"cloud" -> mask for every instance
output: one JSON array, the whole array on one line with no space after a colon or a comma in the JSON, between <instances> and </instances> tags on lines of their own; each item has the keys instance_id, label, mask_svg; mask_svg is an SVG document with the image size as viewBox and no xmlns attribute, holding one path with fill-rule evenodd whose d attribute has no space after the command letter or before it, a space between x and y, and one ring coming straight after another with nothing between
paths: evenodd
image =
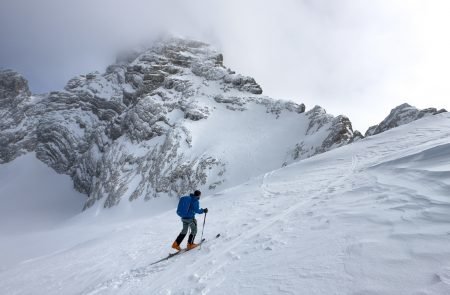
<instances>
[{"instance_id":1,"label":"cloud","mask_svg":"<svg viewBox=\"0 0 450 295\"><path fill-rule=\"evenodd\" d=\"M22 72L29 80L33 91L39 92L62 88L67 80L77 74L103 69L112 62L117 51L168 32L203 40L211 43L224 53L226 65L241 73L255 77L269 96L305 102L309 108L318 103L333 114L347 114L357 127L364 131L370 124L380 122L392 107L407 101L420 107L433 106L450 108L448 97L450 84L446 82L446 72L449 67L449 38L447 33L449 5L444 1L399 0L361 1L344 0L336 1L323 0L245 1L168 0L162 1L140 0L42 0L38 1L16 0L3 0L0 5L0 66L13 68Z\"/></svg>"}]
</instances>

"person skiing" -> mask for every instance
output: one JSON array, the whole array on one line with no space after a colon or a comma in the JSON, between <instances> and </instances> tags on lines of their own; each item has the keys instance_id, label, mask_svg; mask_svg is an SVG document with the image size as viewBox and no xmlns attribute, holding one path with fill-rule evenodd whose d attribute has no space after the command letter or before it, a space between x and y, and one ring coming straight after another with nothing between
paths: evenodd
<instances>
[{"instance_id":1,"label":"person skiing","mask_svg":"<svg viewBox=\"0 0 450 295\"><path fill-rule=\"evenodd\" d=\"M191 250L199 245L194 243L194 242L197 231L197 221L195 218L195 214L200 214L207 213L209 209L205 208L200 209L199 200L201 193L198 189L192 194L185 196L181 197L178 206L177 210L177 214L181 217L182 225L183 226L182 230L174 242L171 247L177 250L181 250L180 245L187 233L190 226L191 232L188 238L187 250Z\"/></svg>"}]
</instances>

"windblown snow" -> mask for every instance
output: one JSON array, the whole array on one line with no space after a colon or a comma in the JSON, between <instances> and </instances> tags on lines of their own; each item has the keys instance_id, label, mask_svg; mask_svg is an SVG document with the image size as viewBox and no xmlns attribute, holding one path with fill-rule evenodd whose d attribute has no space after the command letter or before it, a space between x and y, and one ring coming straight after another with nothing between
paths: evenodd
<instances>
[{"instance_id":1,"label":"windblown snow","mask_svg":"<svg viewBox=\"0 0 450 295\"><path fill-rule=\"evenodd\" d=\"M201 206L209 208L204 232L207 242L200 248L155 265L150 264L170 253L170 246L180 229L180 222L176 216L174 200L167 199L167 203L159 205L160 212L145 212L144 202L127 203L111 210L101 210L100 216L94 207L68 221L58 228L44 231L39 234L4 235L0 238L10 242L1 246L0 259L7 262L0 271L0 294L372 294L450 294L450 114L431 116L290 165L255 178L242 185L215 194L202 196ZM20 255L11 255L23 247L30 248L38 247L40 251L22 251ZM200 214L199 225L204 220ZM215 239L217 232L222 236Z\"/></svg>"}]
</instances>

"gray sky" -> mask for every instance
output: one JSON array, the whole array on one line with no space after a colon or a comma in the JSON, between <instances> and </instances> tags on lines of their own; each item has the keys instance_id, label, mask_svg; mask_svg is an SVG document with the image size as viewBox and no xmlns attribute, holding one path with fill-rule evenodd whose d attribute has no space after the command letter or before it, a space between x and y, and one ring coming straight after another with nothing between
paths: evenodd
<instances>
[{"instance_id":1,"label":"gray sky","mask_svg":"<svg viewBox=\"0 0 450 295\"><path fill-rule=\"evenodd\" d=\"M365 132L367 127L382 120L392 108L404 102L423 108L429 106L450 108L450 85L448 81L450 66L450 19L450 0L288 0L268 1L254 0L225 0L221 1L201 0L166 0L162 1L140 0L35 0L0 0L0 67L17 69L28 79L33 93L62 89L67 80L75 75L103 69L113 61L117 51L166 32L210 42L224 53L225 65L241 73L254 77L262 86L265 94L275 98L289 99L306 104L307 109L319 104L334 115L343 114L349 116L355 128Z\"/></svg>"}]
</instances>

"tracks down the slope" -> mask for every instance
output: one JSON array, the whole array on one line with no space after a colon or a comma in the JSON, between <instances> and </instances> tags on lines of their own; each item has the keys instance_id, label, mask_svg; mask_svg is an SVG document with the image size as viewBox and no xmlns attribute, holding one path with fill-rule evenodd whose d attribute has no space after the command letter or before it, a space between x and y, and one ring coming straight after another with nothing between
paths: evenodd
<instances>
[{"instance_id":1,"label":"tracks down the slope","mask_svg":"<svg viewBox=\"0 0 450 295\"><path fill-rule=\"evenodd\" d=\"M202 280L207 280L210 278L227 264L227 259L222 259L235 249L244 243L255 238L259 234L263 232L277 222L284 219L294 212L301 208L308 208L326 200L320 195L326 195L329 189L346 181L355 171L358 164L358 157L352 156L351 162L339 177L329 182L313 195L307 198L302 191L289 191L288 193L296 195L294 205L287 204L287 208L278 213L266 218L255 226L244 232L245 236L241 234L233 238L226 243L221 245L227 245L211 252L198 256L193 263L183 265L183 273L193 273L197 271L209 261L214 260L223 262L210 267L207 273L202 276ZM179 262L184 261L186 257L179 257L169 264L165 263L145 266L125 272L114 278L112 278L86 290L82 293L91 295L98 294L107 294L112 288L118 290L129 284L135 284L141 281L151 279L150 283L144 287L151 290L156 294L162 293L169 288L173 288L174 282L173 278L174 273L168 270L175 267L179 267ZM270 178L278 171L272 171L264 175L260 186L261 196L267 201L275 201L280 192L275 192L270 190ZM195 255L195 251L189 254ZM296 201L299 199L303 201Z\"/></svg>"},{"instance_id":2,"label":"tracks down the slope","mask_svg":"<svg viewBox=\"0 0 450 295\"><path fill-rule=\"evenodd\" d=\"M218 251L211 252L200 257L193 263L186 266L185 272L189 273L193 273L198 270L209 261L213 260L218 261L226 261L225 257L235 249L244 243L255 238L255 236L263 232L278 221L284 219L294 212L301 208L315 205L323 200L319 197L306 198L302 196L304 200L296 203L279 213L272 216L245 232L245 236L240 235L232 241L227 242L225 247L223 247ZM330 182L315 194L318 196L325 195L330 188L341 183L346 181L353 173L357 168L358 162L358 158L353 155L348 169L338 178ZM172 287L174 282L170 279L172 274L168 273L162 273L151 286L153 290L161 291L169 287L168 285L169 281ZM262 195L266 198L273 198L277 194L269 190L268 180L277 171L272 171L264 175L260 187ZM202 280L208 280L208 278L212 278L217 272L227 264L226 262L214 266L207 273L202 276Z\"/></svg>"}]
</instances>

